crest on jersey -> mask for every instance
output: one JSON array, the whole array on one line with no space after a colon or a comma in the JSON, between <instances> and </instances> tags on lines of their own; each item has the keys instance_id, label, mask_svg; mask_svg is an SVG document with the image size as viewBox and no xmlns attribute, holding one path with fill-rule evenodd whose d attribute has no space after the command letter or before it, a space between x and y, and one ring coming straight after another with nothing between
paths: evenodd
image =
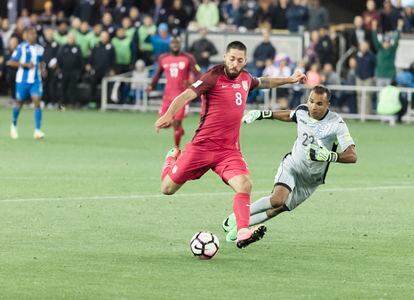
<instances>
[{"instance_id":1,"label":"crest on jersey","mask_svg":"<svg viewBox=\"0 0 414 300\"><path fill-rule=\"evenodd\" d=\"M181 70L183 70L185 67L185 62L180 61L178 64L178 68Z\"/></svg>"},{"instance_id":2,"label":"crest on jersey","mask_svg":"<svg viewBox=\"0 0 414 300\"><path fill-rule=\"evenodd\" d=\"M245 91L248 91L248 82L245 80L242 81L242 86Z\"/></svg>"},{"instance_id":3,"label":"crest on jersey","mask_svg":"<svg viewBox=\"0 0 414 300\"><path fill-rule=\"evenodd\" d=\"M327 133L330 127L329 124L325 123L317 123L315 129L315 137L318 139L322 139Z\"/></svg>"}]
</instances>

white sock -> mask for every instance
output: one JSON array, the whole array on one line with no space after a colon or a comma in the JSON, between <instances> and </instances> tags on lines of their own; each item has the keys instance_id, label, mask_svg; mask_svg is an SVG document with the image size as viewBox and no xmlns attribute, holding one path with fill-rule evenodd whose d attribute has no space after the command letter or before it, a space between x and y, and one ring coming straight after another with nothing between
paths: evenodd
<instances>
[{"instance_id":1,"label":"white sock","mask_svg":"<svg viewBox=\"0 0 414 300\"><path fill-rule=\"evenodd\" d=\"M271 202L270 199L271 196L270 195L261 198L250 205L250 214L251 216L261 212L263 212L271 208L272 208Z\"/></svg>"},{"instance_id":2,"label":"white sock","mask_svg":"<svg viewBox=\"0 0 414 300\"><path fill-rule=\"evenodd\" d=\"M255 225L260 224L270 219L267 215L266 211L264 211L250 216L250 226L251 226Z\"/></svg>"}]
</instances>

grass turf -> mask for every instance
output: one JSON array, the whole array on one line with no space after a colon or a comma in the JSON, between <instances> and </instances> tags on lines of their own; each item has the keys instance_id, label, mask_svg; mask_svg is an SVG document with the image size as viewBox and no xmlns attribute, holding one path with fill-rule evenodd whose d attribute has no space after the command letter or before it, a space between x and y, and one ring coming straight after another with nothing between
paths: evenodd
<instances>
[{"instance_id":1,"label":"grass turf","mask_svg":"<svg viewBox=\"0 0 414 300\"><path fill-rule=\"evenodd\" d=\"M172 130L164 130L157 136L153 130L154 114L77 111L57 112L45 111L44 118L46 140L33 141L33 118L31 110L23 110L19 125L20 138L15 141L8 139L9 110L2 109L1 116L0 153L0 298L5 299L225 299L407 299L413 296L414 259L411 252L414 247L412 196L414 189L414 127L409 125L391 127L385 124L349 122L350 131L356 142L359 159L356 165L331 165L326 182L312 197L293 212L283 214L268 223L268 232L264 239L242 251L225 241L220 222L232 209L232 191L211 171L200 180L187 183L175 196L162 196L159 191L159 175L164 156L172 143ZM267 121L242 127L241 142L254 184L252 200L264 195L271 189L275 172L282 156L290 150L296 134L294 124ZM192 257L188 245L190 237L199 230L208 230L218 234L222 246L217 257L210 261L200 261ZM185 121L186 140L190 140L198 121L198 115L193 115Z\"/></svg>"}]
</instances>

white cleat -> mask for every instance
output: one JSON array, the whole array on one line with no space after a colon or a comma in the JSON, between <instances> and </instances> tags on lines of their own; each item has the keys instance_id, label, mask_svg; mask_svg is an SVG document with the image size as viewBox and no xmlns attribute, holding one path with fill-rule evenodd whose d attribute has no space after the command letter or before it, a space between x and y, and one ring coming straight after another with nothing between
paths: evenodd
<instances>
[{"instance_id":1,"label":"white cleat","mask_svg":"<svg viewBox=\"0 0 414 300\"><path fill-rule=\"evenodd\" d=\"M34 139L38 139L36 140L42 139L46 136L45 135L41 130L37 129L34 132L34 136L33 134Z\"/></svg>"},{"instance_id":2,"label":"white cleat","mask_svg":"<svg viewBox=\"0 0 414 300\"><path fill-rule=\"evenodd\" d=\"M10 137L13 139L18 139L18 133L17 128L16 126L12 124L10 130Z\"/></svg>"}]
</instances>

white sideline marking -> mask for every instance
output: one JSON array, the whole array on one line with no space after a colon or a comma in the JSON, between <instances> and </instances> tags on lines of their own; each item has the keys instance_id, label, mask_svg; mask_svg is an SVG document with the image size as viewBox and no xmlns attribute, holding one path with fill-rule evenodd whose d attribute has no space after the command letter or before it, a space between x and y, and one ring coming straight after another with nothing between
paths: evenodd
<instances>
[{"instance_id":1,"label":"white sideline marking","mask_svg":"<svg viewBox=\"0 0 414 300\"><path fill-rule=\"evenodd\" d=\"M144 195L140 195L117 195L95 196L86 196L64 197L33 198L18 198L0 199L0 203L13 202L30 202L53 201L87 200L110 200L114 199L119 200L144 199L159 198L169 197L162 194L150 194ZM414 189L414 185L402 185L398 186L382 186L360 187L338 188L328 188L326 189L322 188L316 191L318 192L337 192L352 191L375 190L385 190ZM203 193L189 193L185 194L177 192L179 193L170 197L174 197L182 198L189 197L197 197L204 196L204 197L233 195L234 192ZM270 188L269 190L257 191L252 192L252 194L266 194L270 193Z\"/></svg>"}]
</instances>

